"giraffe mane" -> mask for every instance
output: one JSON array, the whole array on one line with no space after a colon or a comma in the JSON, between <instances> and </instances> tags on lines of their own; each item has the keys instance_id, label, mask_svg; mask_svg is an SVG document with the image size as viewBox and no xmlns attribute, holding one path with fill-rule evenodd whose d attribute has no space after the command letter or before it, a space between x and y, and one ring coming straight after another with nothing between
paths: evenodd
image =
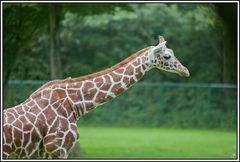
<instances>
[{"instance_id":1,"label":"giraffe mane","mask_svg":"<svg viewBox=\"0 0 240 162\"><path fill-rule=\"evenodd\" d=\"M117 69L122 66L126 65L126 64L134 59L139 56L146 52L150 47L147 47L133 54L119 63L115 65L110 68L108 68L99 72L94 73L90 74L80 77L73 78L69 77L65 79L61 80L56 80L50 81L45 84L36 90L30 97L31 97L38 92L44 89L45 88L55 84L60 84L68 82L69 83L70 81L70 83L82 81L94 78L99 76L104 75Z\"/></svg>"},{"instance_id":2,"label":"giraffe mane","mask_svg":"<svg viewBox=\"0 0 240 162\"><path fill-rule=\"evenodd\" d=\"M118 63L115 65L111 67L101 71L87 75L81 77L73 78L68 78L62 81L66 81L69 82L67 81L73 82L78 81L82 81L94 78L94 77L98 77L99 76L104 75L117 69L120 67L124 66L125 65L129 62L132 61L132 60L146 52L149 48L150 47L147 47L133 54L119 63Z\"/></svg>"}]
</instances>

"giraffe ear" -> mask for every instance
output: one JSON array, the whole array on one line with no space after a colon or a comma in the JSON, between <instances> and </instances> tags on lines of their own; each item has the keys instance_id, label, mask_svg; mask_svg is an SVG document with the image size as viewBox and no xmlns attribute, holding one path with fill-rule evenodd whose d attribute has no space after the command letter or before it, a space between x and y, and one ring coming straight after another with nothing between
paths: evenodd
<instances>
[{"instance_id":1,"label":"giraffe ear","mask_svg":"<svg viewBox=\"0 0 240 162\"><path fill-rule=\"evenodd\" d=\"M159 35L158 37L159 39L159 43L163 43L165 41L164 37Z\"/></svg>"}]
</instances>

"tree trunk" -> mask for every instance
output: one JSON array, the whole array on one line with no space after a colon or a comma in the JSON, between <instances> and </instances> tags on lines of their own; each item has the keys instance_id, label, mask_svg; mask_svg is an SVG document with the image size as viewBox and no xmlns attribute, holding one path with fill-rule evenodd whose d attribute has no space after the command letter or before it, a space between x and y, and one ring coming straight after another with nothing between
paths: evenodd
<instances>
[{"instance_id":1,"label":"tree trunk","mask_svg":"<svg viewBox=\"0 0 240 162\"><path fill-rule=\"evenodd\" d=\"M223 72L223 79L224 83L237 83L237 5L236 3L222 4L218 3L220 4L215 4L219 17L221 20L223 24L224 38L224 45Z\"/></svg>"},{"instance_id":2,"label":"tree trunk","mask_svg":"<svg viewBox=\"0 0 240 162\"><path fill-rule=\"evenodd\" d=\"M50 68L50 74L51 80L56 79L57 77L55 59L56 40L56 6L51 4L49 6L49 11L50 9L49 14L49 52Z\"/></svg>"}]
</instances>

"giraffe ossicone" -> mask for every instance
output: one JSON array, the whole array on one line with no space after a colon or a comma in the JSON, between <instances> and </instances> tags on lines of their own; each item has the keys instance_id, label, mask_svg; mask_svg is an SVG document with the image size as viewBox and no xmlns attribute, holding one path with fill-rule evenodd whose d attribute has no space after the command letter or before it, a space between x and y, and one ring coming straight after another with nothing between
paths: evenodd
<instances>
[{"instance_id":1,"label":"giraffe ossicone","mask_svg":"<svg viewBox=\"0 0 240 162\"><path fill-rule=\"evenodd\" d=\"M51 81L45 84L37 90L27 99L22 103L13 107L4 110L3 135L3 157L8 159L11 154L18 158L67 158L72 148L78 142L79 136L76 122L81 116L89 112L93 109L116 97L133 85L143 77L146 72L153 68L156 68L173 73L176 73L184 77L189 77L189 72L187 68L182 65L174 55L173 51L166 46L166 42L162 36L159 36L159 44L155 46L146 47L119 63L108 69L82 77L74 78L69 77L68 79Z\"/></svg>"}]
</instances>

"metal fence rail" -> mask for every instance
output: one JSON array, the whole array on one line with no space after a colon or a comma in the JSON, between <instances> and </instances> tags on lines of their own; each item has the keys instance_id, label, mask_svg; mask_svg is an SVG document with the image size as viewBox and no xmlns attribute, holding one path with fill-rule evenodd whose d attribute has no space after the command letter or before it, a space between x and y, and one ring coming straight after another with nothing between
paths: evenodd
<instances>
[{"instance_id":1,"label":"metal fence rail","mask_svg":"<svg viewBox=\"0 0 240 162\"><path fill-rule=\"evenodd\" d=\"M173 83L169 82L159 83L155 83L139 82L127 93L118 97L111 102L111 104L107 104L103 106L104 111L111 114L109 117L104 114L102 110L97 110L93 112L91 116L84 116L81 120L82 123L97 123L100 121L104 121L107 123L123 125L128 125L122 121L126 120L126 116L129 118L134 118L133 122L139 121L140 125L147 122L145 121L141 121L142 119L151 120L151 118L159 121L154 123L157 126L179 125L179 123L185 123L181 125L190 125L195 122L197 126L202 125L209 127L230 127L235 128L237 105L237 85L233 84L205 83ZM26 99L29 95L42 85L49 81L43 80L9 80L8 96L4 96L4 106L7 107L12 106L21 102ZM135 116L131 116L127 113L131 113L135 111ZM126 111L126 113L121 113L122 107L125 107L124 112ZM154 122L147 121L150 126ZM150 110L146 111L144 107L148 107ZM128 119L129 123L132 120ZM201 118L198 120L195 118Z\"/></svg>"}]
</instances>

